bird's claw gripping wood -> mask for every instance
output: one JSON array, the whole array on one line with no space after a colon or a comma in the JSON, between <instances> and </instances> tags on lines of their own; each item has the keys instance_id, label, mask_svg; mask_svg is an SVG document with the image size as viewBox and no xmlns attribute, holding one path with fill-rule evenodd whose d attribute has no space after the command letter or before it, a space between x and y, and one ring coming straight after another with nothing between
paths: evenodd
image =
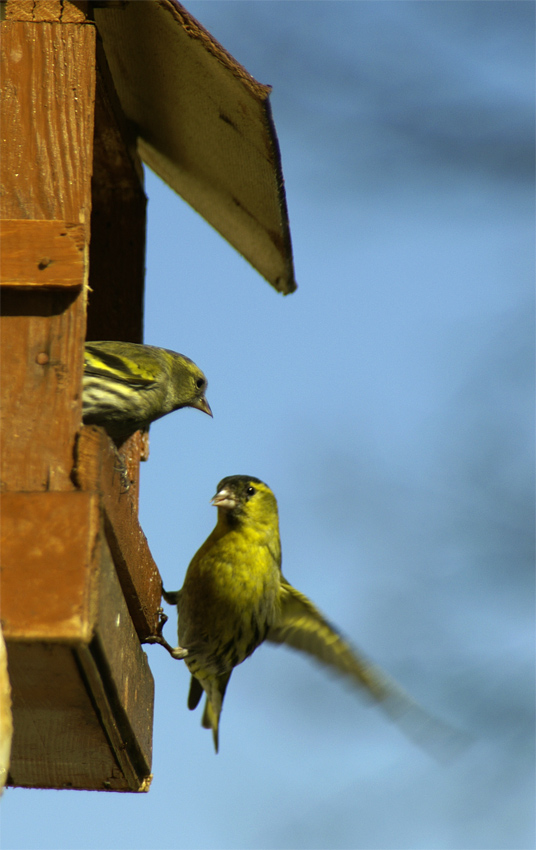
<instances>
[{"instance_id":1,"label":"bird's claw gripping wood","mask_svg":"<svg viewBox=\"0 0 536 850\"><path fill-rule=\"evenodd\" d=\"M172 657L179 660L183 659L188 656L188 651L179 646L173 648L163 636L162 631L164 626L168 619L162 608L158 608L159 622L155 634L147 637L143 642L149 644L158 644L164 647Z\"/></svg>"}]
</instances>

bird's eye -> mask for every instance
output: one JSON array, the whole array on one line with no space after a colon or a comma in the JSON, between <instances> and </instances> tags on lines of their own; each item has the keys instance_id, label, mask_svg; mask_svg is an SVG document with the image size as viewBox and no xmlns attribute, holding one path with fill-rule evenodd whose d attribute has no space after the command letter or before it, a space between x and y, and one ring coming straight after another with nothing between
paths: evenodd
<instances>
[{"instance_id":1,"label":"bird's eye","mask_svg":"<svg viewBox=\"0 0 536 850\"><path fill-rule=\"evenodd\" d=\"M196 385L198 389L200 389L204 387L206 382L205 379L201 378L198 378L196 381Z\"/></svg>"},{"instance_id":2,"label":"bird's eye","mask_svg":"<svg viewBox=\"0 0 536 850\"><path fill-rule=\"evenodd\" d=\"M249 497L253 496L256 492L256 490L253 486L249 486L246 491L246 495Z\"/></svg>"}]
</instances>

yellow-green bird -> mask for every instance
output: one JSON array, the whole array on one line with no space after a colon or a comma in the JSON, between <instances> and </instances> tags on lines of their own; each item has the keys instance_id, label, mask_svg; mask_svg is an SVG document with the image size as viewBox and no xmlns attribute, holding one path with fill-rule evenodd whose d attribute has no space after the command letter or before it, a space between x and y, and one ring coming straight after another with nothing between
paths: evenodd
<instances>
[{"instance_id":1,"label":"yellow-green bird","mask_svg":"<svg viewBox=\"0 0 536 850\"><path fill-rule=\"evenodd\" d=\"M281 550L276 497L268 486L254 476L235 475L222 479L211 502L218 508L217 525L190 562L181 591L163 594L166 601L177 605L179 647L173 650L163 638L155 638L149 642L162 642L175 658L183 658L192 675L187 707L194 709L205 691L206 700L202 721L203 727L212 729L215 748L217 753L219 720L225 693L233 668L245 660L264 640L301 650L346 676L365 691L405 728L405 732L422 743L443 744L452 730L428 715L399 687L358 653L328 622L316 607L284 578L281 572Z\"/></svg>"},{"instance_id":2,"label":"yellow-green bird","mask_svg":"<svg viewBox=\"0 0 536 850\"><path fill-rule=\"evenodd\" d=\"M85 348L83 383L83 404L82 415L84 423L100 425L105 428L110 437L119 445L139 429L147 429L151 422L175 410L185 407L196 408L212 416L211 409L206 399L207 379L197 365L187 357L174 351L147 345L117 341L96 341L86 343Z\"/></svg>"}]
</instances>

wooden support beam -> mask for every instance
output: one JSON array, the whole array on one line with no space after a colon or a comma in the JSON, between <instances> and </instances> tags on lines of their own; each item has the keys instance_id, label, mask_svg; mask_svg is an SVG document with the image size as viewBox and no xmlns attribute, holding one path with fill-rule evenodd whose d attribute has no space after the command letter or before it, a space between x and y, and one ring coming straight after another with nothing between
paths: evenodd
<instances>
[{"instance_id":1,"label":"wooden support beam","mask_svg":"<svg viewBox=\"0 0 536 850\"><path fill-rule=\"evenodd\" d=\"M98 494L82 492L58 493L9 493L3 495L1 551L2 577L2 619L7 647L15 723L9 784L55 788L62 787L132 791L149 790L154 686L145 653L141 649L116 573L107 543Z\"/></svg>"},{"instance_id":2,"label":"wooden support beam","mask_svg":"<svg viewBox=\"0 0 536 850\"><path fill-rule=\"evenodd\" d=\"M104 527L107 540L133 623L141 640L154 633L158 624L157 611L161 603L162 585L160 576L137 518L137 495L130 483L128 470L129 440L119 455L103 429L95 426L85 426L79 433L75 451L76 462L74 475L77 486L86 491L100 494L102 508L104 515ZM135 462L140 450L135 443ZM133 441L139 439L139 435L134 435Z\"/></svg>"},{"instance_id":3,"label":"wooden support beam","mask_svg":"<svg viewBox=\"0 0 536 850\"><path fill-rule=\"evenodd\" d=\"M89 293L87 319L87 340L121 340L135 342L143 342L143 300L145 268L146 198L143 188L143 168L137 152L135 134L124 118L102 45L99 39L97 45L97 69L93 163Z\"/></svg>"},{"instance_id":4,"label":"wooden support beam","mask_svg":"<svg viewBox=\"0 0 536 850\"><path fill-rule=\"evenodd\" d=\"M84 280L84 268L85 228L81 225L75 225L59 221L14 219L0 221L0 242L1 248L0 285L4 287L16 287L31 289L48 288L80 288Z\"/></svg>"},{"instance_id":5,"label":"wooden support beam","mask_svg":"<svg viewBox=\"0 0 536 850\"><path fill-rule=\"evenodd\" d=\"M14 734L10 782L17 786L148 791L150 776L154 684L140 640L156 630L161 580L138 522L139 459L148 453L140 433L129 439L118 454L103 430L81 427L83 353L89 292L91 328L97 338L142 340L145 198L140 180L141 168L119 109L94 24L86 19L86 3L54 0L9 0L2 29L2 76L3 132L0 150L2 195L0 201L2 310L0 344L2 442L0 464L2 499L1 547L2 616L13 695Z\"/></svg>"},{"instance_id":6,"label":"wooden support beam","mask_svg":"<svg viewBox=\"0 0 536 850\"><path fill-rule=\"evenodd\" d=\"M58 25L10 20L2 24L2 103L4 131L0 149L1 184L0 217L8 222L4 227L2 266L6 264L10 286L3 294L0 350L2 427L4 438L0 475L2 489L14 491L71 490L72 451L81 416L81 381L86 319L96 69L96 33L93 25L67 24ZM18 254L13 239L20 237L23 241ZM55 285L45 290L41 284L46 279ZM30 248L27 258L24 251L34 242L38 255ZM34 4L34 10L45 11L45 5Z\"/></svg>"}]
</instances>

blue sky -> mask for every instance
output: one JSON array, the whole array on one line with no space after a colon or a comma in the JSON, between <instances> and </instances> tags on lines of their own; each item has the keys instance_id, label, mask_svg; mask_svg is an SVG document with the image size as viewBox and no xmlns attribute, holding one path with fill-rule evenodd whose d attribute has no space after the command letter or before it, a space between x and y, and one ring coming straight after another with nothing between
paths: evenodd
<instances>
[{"instance_id":1,"label":"blue sky","mask_svg":"<svg viewBox=\"0 0 536 850\"><path fill-rule=\"evenodd\" d=\"M147 172L148 224L145 341L182 351L207 373L213 421L190 409L168 417L151 427L151 460L142 466L141 521L167 589L178 589L190 559L216 522L210 499L220 478L235 473L253 474L269 483L279 500L284 572L359 647L384 668L432 713L474 735L474 743L451 765L439 765L350 689L305 658L284 648L262 647L233 674L222 715L219 756L197 713L187 711L188 671L157 647L146 647L156 683L153 783L148 796L8 789L1 803L3 850L330 848L478 850L534 847L533 309L534 281L534 5L529 2L196 2L186 6L260 82L273 84L272 107L281 149L299 290L283 299L223 239L151 173ZM174 639L172 617L165 634Z\"/></svg>"}]
</instances>

